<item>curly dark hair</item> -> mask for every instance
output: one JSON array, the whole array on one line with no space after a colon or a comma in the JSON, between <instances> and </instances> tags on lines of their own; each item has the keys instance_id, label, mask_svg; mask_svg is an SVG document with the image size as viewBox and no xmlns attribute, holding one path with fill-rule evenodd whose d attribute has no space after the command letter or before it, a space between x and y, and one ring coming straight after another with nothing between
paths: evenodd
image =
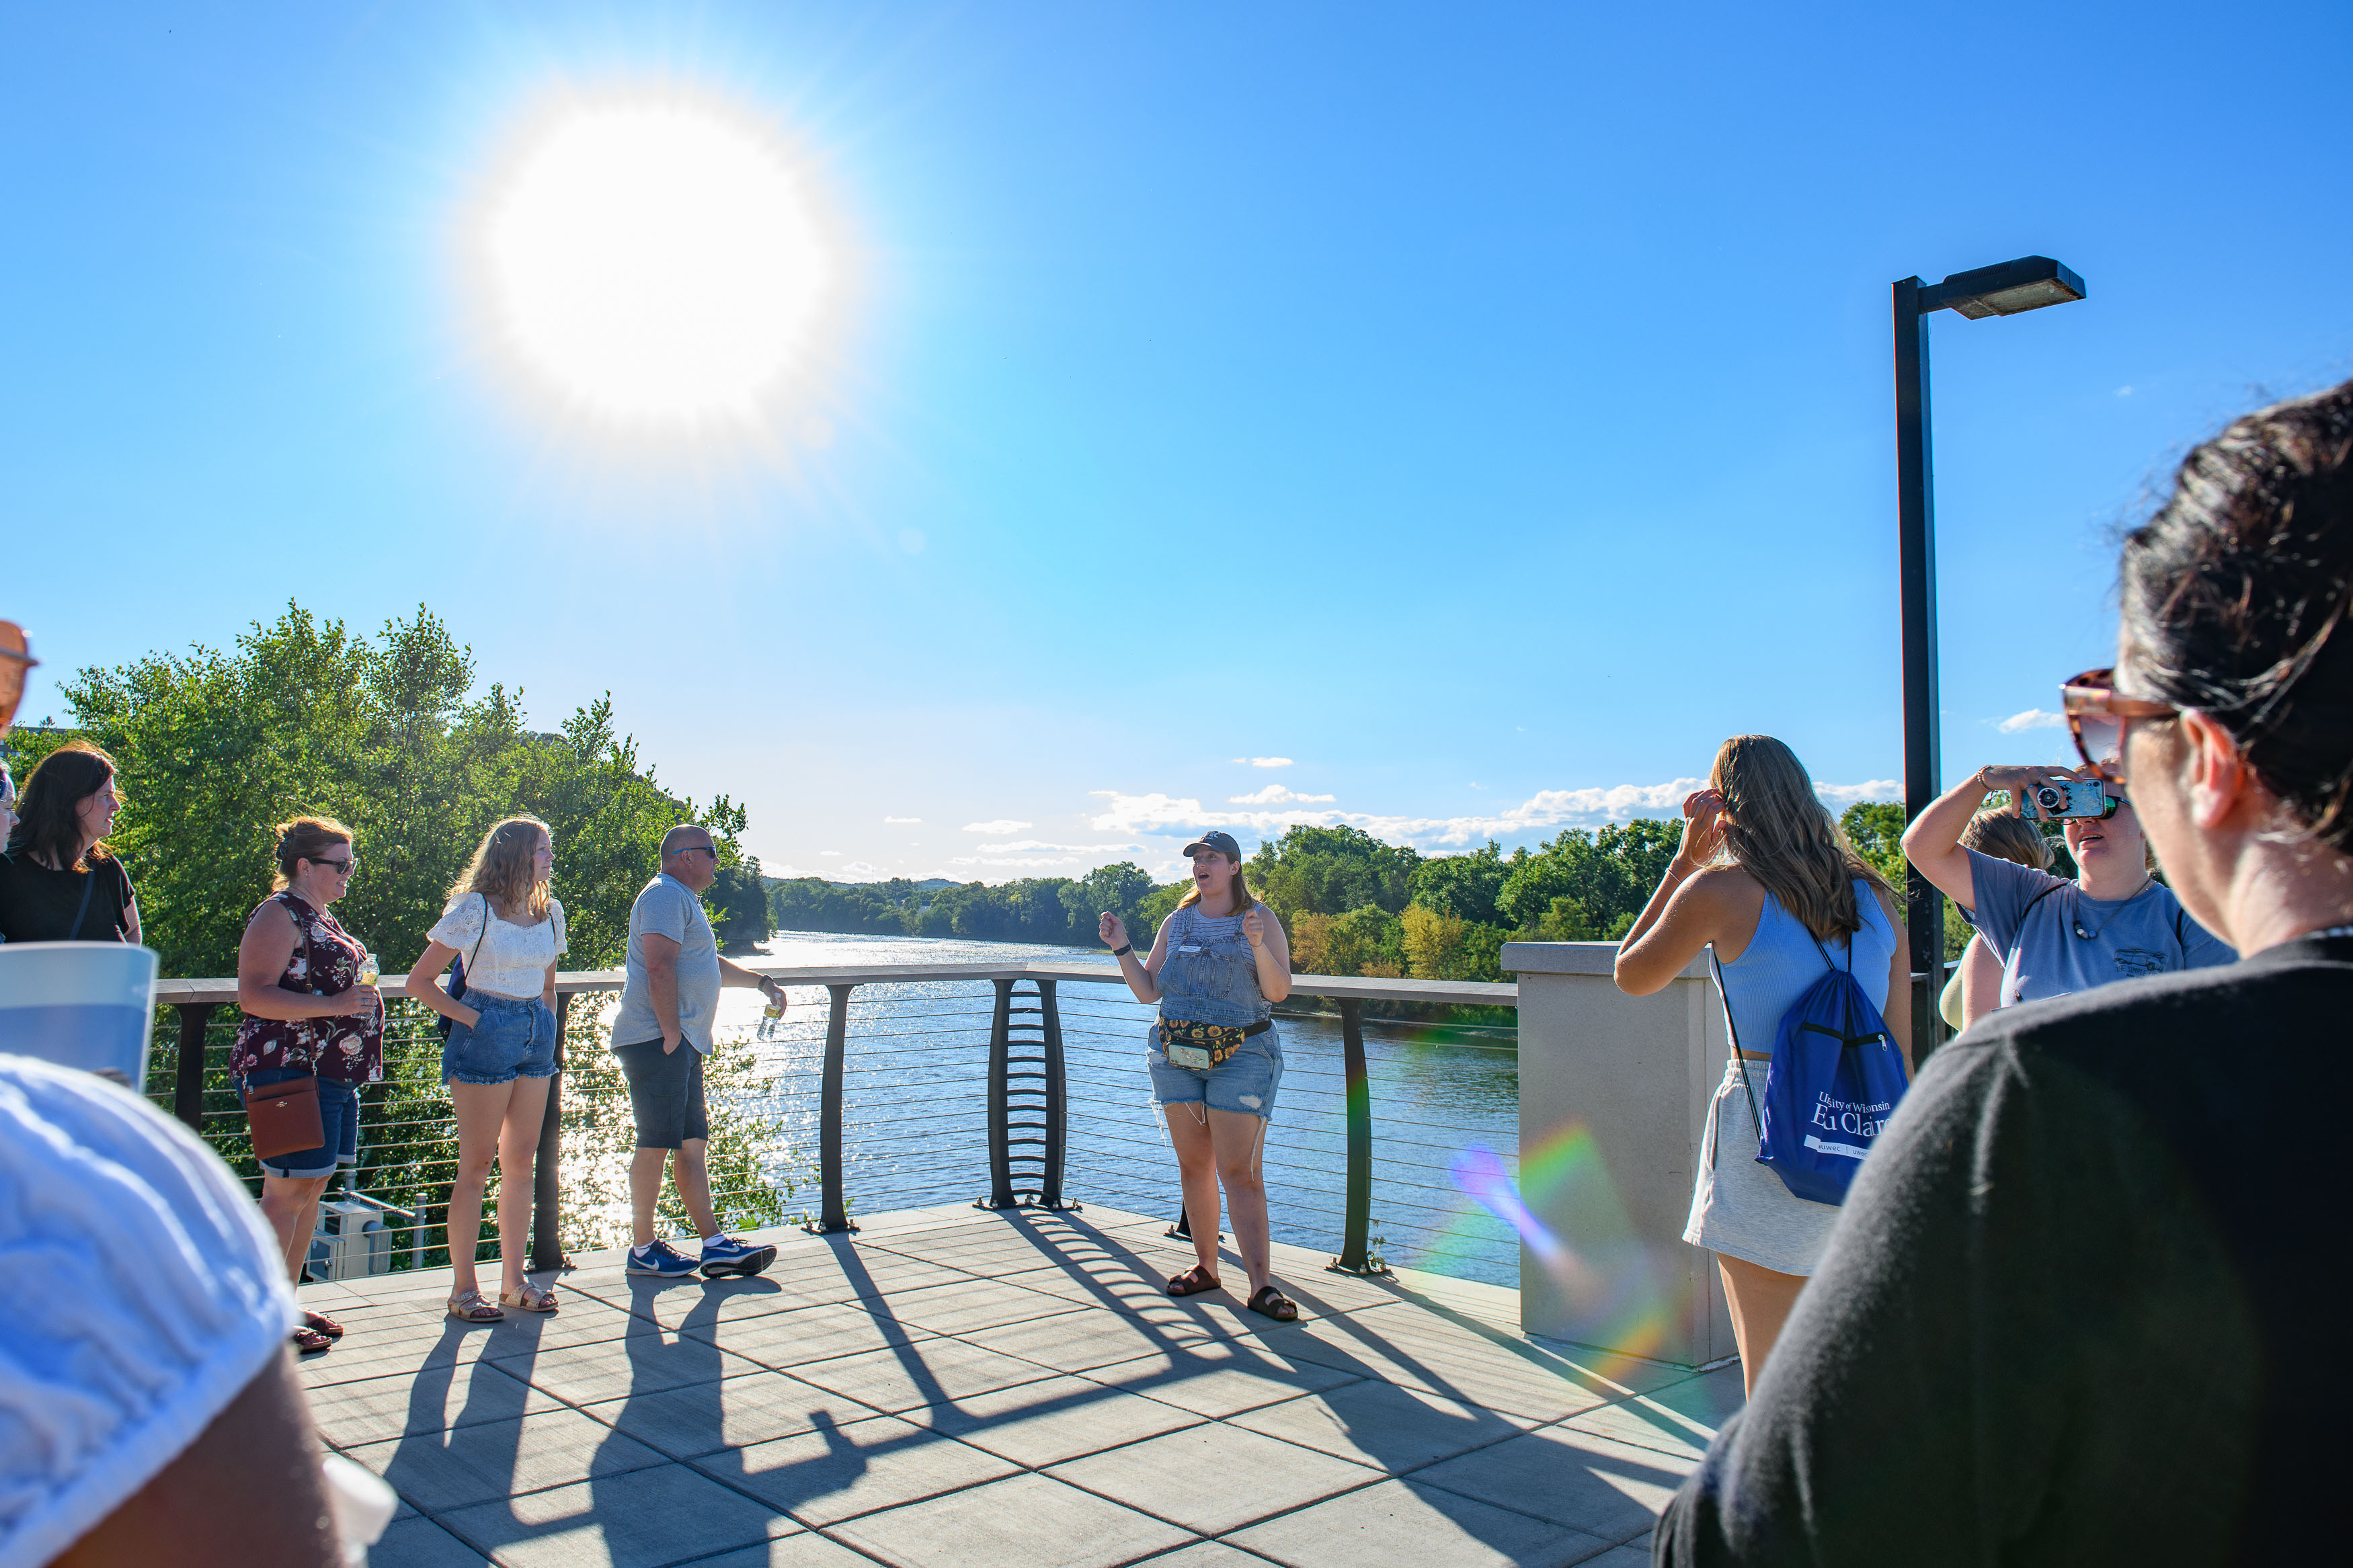
<instances>
[{"instance_id":1,"label":"curly dark hair","mask_svg":"<svg viewBox=\"0 0 2353 1568\"><path fill-rule=\"evenodd\" d=\"M2161 700L2209 713L2232 738L2254 772L2304 828L2339 852L2353 853L2353 634L2343 629L2353 602L2353 381L2326 392L2248 414L2187 457L2166 505L2127 538L2121 565L2125 658L2136 683Z\"/></svg>"}]
</instances>

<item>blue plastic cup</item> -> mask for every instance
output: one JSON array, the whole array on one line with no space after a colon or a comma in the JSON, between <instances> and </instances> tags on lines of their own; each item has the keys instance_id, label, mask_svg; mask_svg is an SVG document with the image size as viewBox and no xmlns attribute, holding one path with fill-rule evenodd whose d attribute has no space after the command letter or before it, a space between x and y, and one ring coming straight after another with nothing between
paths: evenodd
<instances>
[{"instance_id":1,"label":"blue plastic cup","mask_svg":"<svg viewBox=\"0 0 2353 1568\"><path fill-rule=\"evenodd\" d=\"M115 942L71 942L0 943L0 1053L29 1057L118 1079L143 1095L159 960L153 950Z\"/></svg>"}]
</instances>

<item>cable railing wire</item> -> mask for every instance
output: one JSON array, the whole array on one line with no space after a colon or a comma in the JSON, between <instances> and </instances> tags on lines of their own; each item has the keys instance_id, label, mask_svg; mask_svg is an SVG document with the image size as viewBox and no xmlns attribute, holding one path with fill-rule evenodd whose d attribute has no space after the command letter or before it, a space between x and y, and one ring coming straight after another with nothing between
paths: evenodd
<instances>
[{"instance_id":1,"label":"cable railing wire","mask_svg":"<svg viewBox=\"0 0 2353 1568\"><path fill-rule=\"evenodd\" d=\"M848 1214L979 1198L988 1191L990 982L860 981L844 1008L839 1184ZM1387 1260L1514 1284L1517 1238L1456 1187L1451 1169L1465 1147L1484 1144L1509 1168L1516 1162L1516 1067L1512 1047L1366 1020L1363 1031L1371 1103L1370 1220ZM794 983L784 1028L765 1041L724 1018L710 1089L713 1104L713 1198L731 1227L816 1221L825 1058L835 999L826 985ZM1140 1060L1152 1009L1062 984L1055 1042L1061 1063L1063 1184L1071 1196L1176 1215L1179 1203L1173 1157ZM386 1080L363 1087L362 1159L329 1197L379 1204L393 1268L447 1261L443 1214L458 1156L455 1131L438 1072L441 1040L420 1006L400 1001L388 1020ZM1338 1017L1285 1015L1283 1092L1267 1143L1270 1208L1279 1238L1335 1250L1346 1220L1347 1078ZM634 1142L628 1096L600 1029L610 986L568 1009L553 1183L561 1221L548 1235L563 1251L611 1242L627 1223L626 1162ZM1013 1121L1005 1162L1031 1188L1052 1156L1041 1127L1050 1103L1044 1008L1024 989L1012 1010L1003 1102ZM240 1107L225 1068L238 1014L218 1005L195 1038L204 1053L194 1123L258 1187ZM168 1109L189 1109L178 1057L183 1021L164 1012L151 1058L150 1091ZM495 1251L497 1181L488 1188L477 1257ZM932 1100L911 1113L885 1108L893 1089Z\"/></svg>"}]
</instances>

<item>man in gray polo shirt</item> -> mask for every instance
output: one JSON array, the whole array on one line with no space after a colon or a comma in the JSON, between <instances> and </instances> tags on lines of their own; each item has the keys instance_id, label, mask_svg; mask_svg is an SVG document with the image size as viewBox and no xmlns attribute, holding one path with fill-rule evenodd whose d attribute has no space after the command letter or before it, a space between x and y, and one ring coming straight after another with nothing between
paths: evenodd
<instances>
[{"instance_id":1,"label":"man in gray polo shirt","mask_svg":"<svg viewBox=\"0 0 2353 1568\"><path fill-rule=\"evenodd\" d=\"M638 1136L630 1175L634 1236L627 1272L665 1277L756 1275L775 1260L776 1247L750 1244L720 1233L711 1200L706 1159L708 1127L702 1060L712 1049L719 994L724 986L757 987L780 1009L786 1002L782 985L722 958L699 895L716 879L716 850L708 830L697 824L672 827L661 844L661 870L637 897L630 916L624 994L613 1026L612 1048L628 1081ZM693 1259L654 1235L654 1212L663 1171L674 1152L676 1187L702 1238L701 1258Z\"/></svg>"}]
</instances>

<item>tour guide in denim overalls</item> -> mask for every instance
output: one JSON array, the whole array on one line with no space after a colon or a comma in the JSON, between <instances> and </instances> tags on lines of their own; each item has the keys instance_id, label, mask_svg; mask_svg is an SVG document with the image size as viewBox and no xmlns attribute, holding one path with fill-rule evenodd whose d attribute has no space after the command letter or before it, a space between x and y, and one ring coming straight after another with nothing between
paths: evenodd
<instances>
[{"instance_id":1,"label":"tour guide in denim overalls","mask_svg":"<svg viewBox=\"0 0 2353 1568\"><path fill-rule=\"evenodd\" d=\"M1187 1218L1198 1263L1167 1280L1168 1294L1181 1297L1221 1288L1217 1272L1220 1182L1229 1224L1249 1278L1250 1310L1286 1322L1297 1319L1296 1306L1271 1282L1269 1221L1260 1165L1265 1132L1283 1067L1270 1005L1288 995L1291 977L1287 940L1277 916L1252 898L1242 871L1239 846L1230 835L1213 830L1188 846L1194 887L1160 928L1147 960L1138 961L1120 917L1103 912L1098 928L1137 1000L1159 1005L1161 1018L1237 1027L1243 1035L1230 1055L1208 1067L1183 1065L1187 1048L1165 1040L1162 1023L1152 1026L1146 1058L1155 1101L1162 1109L1177 1158Z\"/></svg>"}]
</instances>

